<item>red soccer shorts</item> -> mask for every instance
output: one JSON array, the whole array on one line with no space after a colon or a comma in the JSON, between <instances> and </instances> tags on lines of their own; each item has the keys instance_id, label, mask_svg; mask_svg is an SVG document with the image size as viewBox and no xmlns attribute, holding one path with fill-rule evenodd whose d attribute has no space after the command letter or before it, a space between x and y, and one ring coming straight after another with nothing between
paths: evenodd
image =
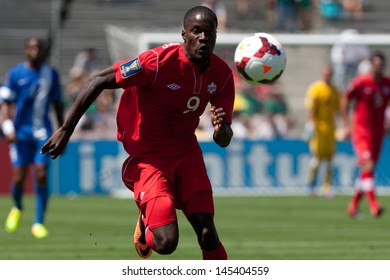
<instances>
[{"instance_id":1,"label":"red soccer shorts","mask_svg":"<svg viewBox=\"0 0 390 280\"><path fill-rule=\"evenodd\" d=\"M379 136L375 137L365 137L361 135L353 135L353 144L355 151L357 155L359 164L363 164L368 161L372 161L377 162L379 158L382 145L382 143L383 137Z\"/></svg>"},{"instance_id":2,"label":"red soccer shorts","mask_svg":"<svg viewBox=\"0 0 390 280\"><path fill-rule=\"evenodd\" d=\"M131 156L127 158L122 167L122 178L127 188L134 192L134 198L138 206L149 221L150 228L170 223L176 219L175 209L182 209L186 216L192 213L197 212L209 213L213 214L214 210L211 185L207 173L200 148L197 144L188 152L181 157L170 158L136 158ZM157 208L163 213L158 214ZM169 199L160 199L160 197L164 197Z\"/></svg>"},{"instance_id":3,"label":"red soccer shorts","mask_svg":"<svg viewBox=\"0 0 390 280\"><path fill-rule=\"evenodd\" d=\"M142 204L140 209L143 214L144 212L144 222L151 229L170 224L177 220L176 212L176 208L174 202L170 197L165 196L161 196L150 200L147 202ZM193 213L207 213L214 214L214 206L213 202L212 193L208 191L200 191L187 200L184 204L182 210L186 217Z\"/></svg>"}]
</instances>

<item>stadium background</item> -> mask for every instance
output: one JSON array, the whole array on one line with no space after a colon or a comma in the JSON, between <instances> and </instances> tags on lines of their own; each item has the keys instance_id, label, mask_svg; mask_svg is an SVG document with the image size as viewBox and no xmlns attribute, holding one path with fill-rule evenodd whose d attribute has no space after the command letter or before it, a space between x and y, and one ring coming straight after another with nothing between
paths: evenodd
<instances>
[{"instance_id":1,"label":"stadium background","mask_svg":"<svg viewBox=\"0 0 390 280\"><path fill-rule=\"evenodd\" d=\"M226 150L219 149L211 142L201 142L210 175L216 190L217 228L231 259L282 259L303 260L346 259L390 259L389 229L390 221L386 215L380 220L368 218L359 221L348 219L345 211L352 185L355 172L353 152L349 143L337 143L335 186L340 194L330 201L319 198L308 198L304 195L308 156L307 144L300 138L303 124L303 95L308 84L319 77L319 68L328 61L330 46L340 32L347 28L356 28L368 35L377 35L369 38L369 44L374 48L378 47L390 55L388 15L390 2L386 0L372 1L361 23L344 20L328 21L315 14L314 29L308 34L280 34L281 38L291 43L286 44L288 59L287 69L281 80L292 112L298 123L291 138L274 141L239 140ZM131 193L126 190L120 180L120 167L125 155L120 145L112 139L72 139L65 154L52 164L50 170L50 184L55 195L50 203L47 223L51 235L45 240L33 240L28 229L33 219L34 197L26 197L26 208L20 230L11 236L0 230L0 260L58 259L62 260L83 259L138 259L130 241L137 212L134 203L116 197L130 197ZM198 3L191 0L111 0L75 0L71 1L47 0L0 0L0 75L4 75L7 69L22 59L24 39L31 36L49 38L53 45L50 62L59 69L64 85L68 82L68 74L77 53L83 48L96 47L102 67L110 65L120 49L119 55L133 55L148 44L156 44L150 37L140 45L138 40L146 34L159 34L167 38L179 34L183 13L188 7ZM261 10L258 18L236 19L235 14L235 0L224 0L228 12L229 22L227 31L218 38L232 35L232 40L221 47L231 49L237 40L234 34L247 34L257 31L274 32L274 25L267 20L267 10ZM152 259L200 259L199 252L192 229L179 212L181 236L178 250L171 256L152 255ZM9 165L7 144L0 139L0 212L4 219L11 203L8 193L11 170ZM377 172L381 195L389 190L389 155L390 143L387 139ZM381 203L388 208L390 196L384 196ZM368 205L362 204L362 211L368 212ZM31 179L26 189L31 192ZM265 1L259 0L260 5L264 6Z\"/></svg>"}]
</instances>

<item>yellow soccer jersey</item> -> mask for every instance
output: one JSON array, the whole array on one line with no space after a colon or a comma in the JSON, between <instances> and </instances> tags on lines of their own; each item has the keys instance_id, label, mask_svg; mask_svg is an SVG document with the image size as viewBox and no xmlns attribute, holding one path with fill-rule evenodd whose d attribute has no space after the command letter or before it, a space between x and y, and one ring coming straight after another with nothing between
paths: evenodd
<instances>
[{"instance_id":1,"label":"yellow soccer jersey","mask_svg":"<svg viewBox=\"0 0 390 280\"><path fill-rule=\"evenodd\" d=\"M310 85L307 91L305 99L305 104L306 108L313 111L314 115L314 120L315 132L322 135L325 134L330 134L333 136L335 132L335 113L340 110L340 93L337 88L331 85L327 84L323 81L317 81Z\"/></svg>"}]
</instances>

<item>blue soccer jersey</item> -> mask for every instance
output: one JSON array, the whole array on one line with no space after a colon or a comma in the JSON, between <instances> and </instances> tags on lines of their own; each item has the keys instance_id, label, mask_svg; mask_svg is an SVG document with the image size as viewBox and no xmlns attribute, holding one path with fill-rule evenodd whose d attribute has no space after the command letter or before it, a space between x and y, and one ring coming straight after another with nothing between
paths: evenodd
<instances>
[{"instance_id":1,"label":"blue soccer jersey","mask_svg":"<svg viewBox=\"0 0 390 280\"><path fill-rule=\"evenodd\" d=\"M7 102L16 104L16 109L14 123L17 138L20 140L43 140L48 138L52 133L52 128L49 116L49 112L50 104L54 102L60 102L62 97L58 73L52 68L46 65L42 65L39 70L30 68L26 63L22 63L15 66L8 71L3 85L0 89L0 99Z\"/></svg>"}]
</instances>

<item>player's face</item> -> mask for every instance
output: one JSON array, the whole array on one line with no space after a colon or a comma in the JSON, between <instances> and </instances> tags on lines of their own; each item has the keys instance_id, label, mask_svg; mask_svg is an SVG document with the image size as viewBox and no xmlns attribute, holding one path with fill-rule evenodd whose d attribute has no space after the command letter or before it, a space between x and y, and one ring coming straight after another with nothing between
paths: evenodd
<instances>
[{"instance_id":1,"label":"player's face","mask_svg":"<svg viewBox=\"0 0 390 280\"><path fill-rule=\"evenodd\" d=\"M327 83L330 83L332 78L333 72L331 67L329 66L325 66L322 71L323 80Z\"/></svg>"},{"instance_id":2,"label":"player's face","mask_svg":"<svg viewBox=\"0 0 390 280\"><path fill-rule=\"evenodd\" d=\"M30 39L27 43L25 49L25 53L28 61L29 61L33 63L38 63L42 61L44 57L44 52L45 50L43 45L41 41L37 39Z\"/></svg>"},{"instance_id":3,"label":"player's face","mask_svg":"<svg viewBox=\"0 0 390 280\"><path fill-rule=\"evenodd\" d=\"M385 69L385 63L383 59L377 56L373 57L371 62L372 66L372 70L374 74L381 75L384 73Z\"/></svg>"},{"instance_id":4,"label":"player's face","mask_svg":"<svg viewBox=\"0 0 390 280\"><path fill-rule=\"evenodd\" d=\"M182 37L184 41L184 45L186 56L194 63L200 66L208 64L211 55L213 51L215 46L217 29L216 23L213 18L206 14L201 13L197 13L187 20L186 25L182 33Z\"/></svg>"}]
</instances>

